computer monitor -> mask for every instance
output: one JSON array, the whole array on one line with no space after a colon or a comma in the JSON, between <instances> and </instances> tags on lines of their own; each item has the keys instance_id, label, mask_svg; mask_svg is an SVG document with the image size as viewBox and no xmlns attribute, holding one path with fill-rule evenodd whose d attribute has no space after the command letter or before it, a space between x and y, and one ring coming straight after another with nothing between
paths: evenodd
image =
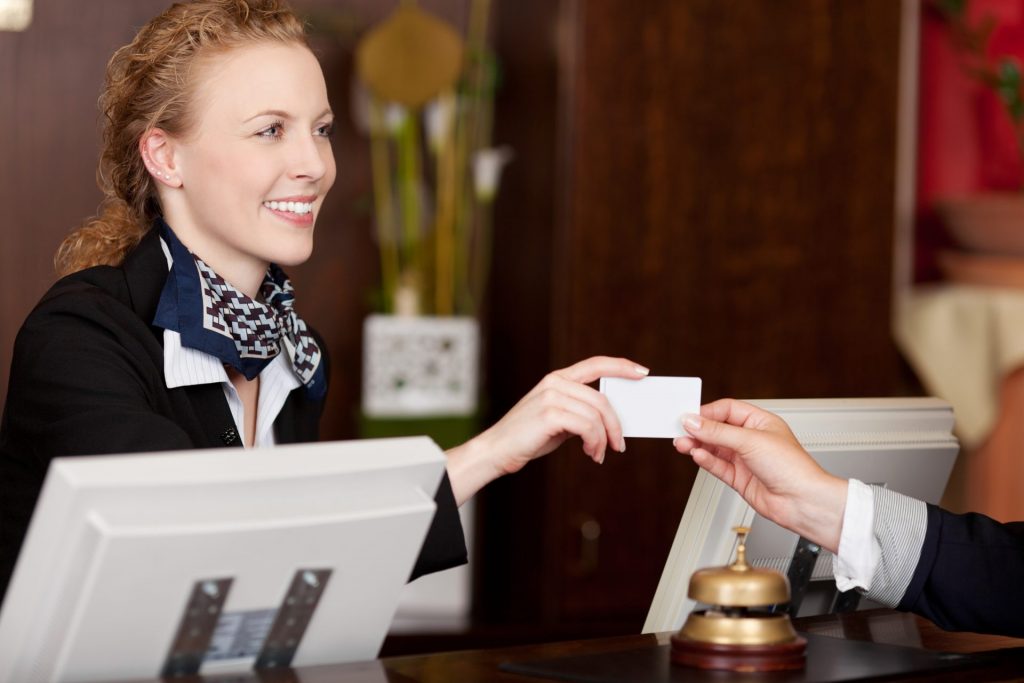
<instances>
[{"instance_id":1,"label":"computer monitor","mask_svg":"<svg viewBox=\"0 0 1024 683\"><path fill-rule=\"evenodd\" d=\"M378 655L402 587L409 577L435 510L433 498L444 471L445 456L428 437L278 446L268 450L219 449L137 455L59 458L52 462L0 613L0 683L106 680L192 673L213 674L264 666L309 665L371 659Z\"/></svg>"},{"instance_id":2,"label":"computer monitor","mask_svg":"<svg viewBox=\"0 0 1024 683\"><path fill-rule=\"evenodd\" d=\"M960 447L952 433L954 421L951 405L936 398L883 398L879 399L802 399L751 401L758 406L782 416L801 443L824 468L835 475L880 485L931 503L939 502ZM687 595L690 576L699 568L728 565L734 556L736 537L731 528L743 525L751 528L747 543L747 560L754 566L775 568L790 578L796 616L803 616L873 606L854 594L837 594L831 568L833 555L758 515L735 491L701 469L695 480L642 632L677 631L696 604Z\"/></svg>"}]
</instances>

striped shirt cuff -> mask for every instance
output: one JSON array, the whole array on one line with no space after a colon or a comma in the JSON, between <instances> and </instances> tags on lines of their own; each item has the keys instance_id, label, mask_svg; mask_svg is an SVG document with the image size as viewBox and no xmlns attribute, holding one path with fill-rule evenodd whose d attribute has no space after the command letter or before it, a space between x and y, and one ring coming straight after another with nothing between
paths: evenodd
<instances>
[{"instance_id":1,"label":"striped shirt cuff","mask_svg":"<svg viewBox=\"0 0 1024 683\"><path fill-rule=\"evenodd\" d=\"M865 596L869 599L889 607L896 607L900 602L912 579L919 560L927 529L927 506L924 502L898 493L881 486L873 485L874 511L873 534L880 548L880 560Z\"/></svg>"}]
</instances>

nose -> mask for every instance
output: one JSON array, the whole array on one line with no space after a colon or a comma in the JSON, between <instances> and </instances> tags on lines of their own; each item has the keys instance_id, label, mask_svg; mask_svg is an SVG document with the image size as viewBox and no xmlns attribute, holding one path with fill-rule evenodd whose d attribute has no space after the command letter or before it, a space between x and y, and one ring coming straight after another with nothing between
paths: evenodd
<instances>
[{"instance_id":1,"label":"nose","mask_svg":"<svg viewBox=\"0 0 1024 683\"><path fill-rule=\"evenodd\" d=\"M290 176L295 179L315 181L319 181L327 172L329 162L333 160L330 144L328 140L311 136L299 136L293 139L293 146L289 160Z\"/></svg>"}]
</instances>

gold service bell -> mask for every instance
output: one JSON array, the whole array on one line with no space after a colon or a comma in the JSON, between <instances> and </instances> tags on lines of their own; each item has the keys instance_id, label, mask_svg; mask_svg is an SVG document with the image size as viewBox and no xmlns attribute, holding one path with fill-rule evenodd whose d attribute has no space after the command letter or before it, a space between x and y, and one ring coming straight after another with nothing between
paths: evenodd
<instances>
[{"instance_id":1,"label":"gold service bell","mask_svg":"<svg viewBox=\"0 0 1024 683\"><path fill-rule=\"evenodd\" d=\"M734 527L739 537L735 563L724 567L708 568L696 571L690 579L688 597L709 608L691 612L681 630L671 638L673 663L705 669L722 669L736 671L767 671L801 669L805 663L806 640L796 634L787 613L771 613L765 608L789 602L790 590L788 579L777 571L752 567L747 564L745 542L749 527Z\"/></svg>"}]
</instances>

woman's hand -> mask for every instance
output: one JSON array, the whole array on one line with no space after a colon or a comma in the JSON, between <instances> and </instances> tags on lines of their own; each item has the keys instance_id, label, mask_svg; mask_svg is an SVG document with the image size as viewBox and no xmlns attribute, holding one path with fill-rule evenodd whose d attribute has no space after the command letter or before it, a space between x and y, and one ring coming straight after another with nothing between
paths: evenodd
<instances>
[{"instance_id":1,"label":"woman's hand","mask_svg":"<svg viewBox=\"0 0 1024 683\"><path fill-rule=\"evenodd\" d=\"M495 425L465 444L449 451L448 473L457 502L461 504L493 479L519 470L532 460L549 453L573 436L582 438L584 452L596 462L603 462L608 448L621 452L626 448L619 420L604 395L587 385L601 377L641 378L649 374L647 369L627 359L606 357L592 357L569 367L549 373Z\"/></svg>"},{"instance_id":2,"label":"woman's hand","mask_svg":"<svg viewBox=\"0 0 1024 683\"><path fill-rule=\"evenodd\" d=\"M683 427L692 436L676 438L674 445L679 452L690 454L696 464L734 489L761 515L834 552L838 549L847 492L847 482L824 471L801 446L784 421L776 415L739 401L724 399L702 406L700 416L687 416Z\"/></svg>"}]
</instances>

